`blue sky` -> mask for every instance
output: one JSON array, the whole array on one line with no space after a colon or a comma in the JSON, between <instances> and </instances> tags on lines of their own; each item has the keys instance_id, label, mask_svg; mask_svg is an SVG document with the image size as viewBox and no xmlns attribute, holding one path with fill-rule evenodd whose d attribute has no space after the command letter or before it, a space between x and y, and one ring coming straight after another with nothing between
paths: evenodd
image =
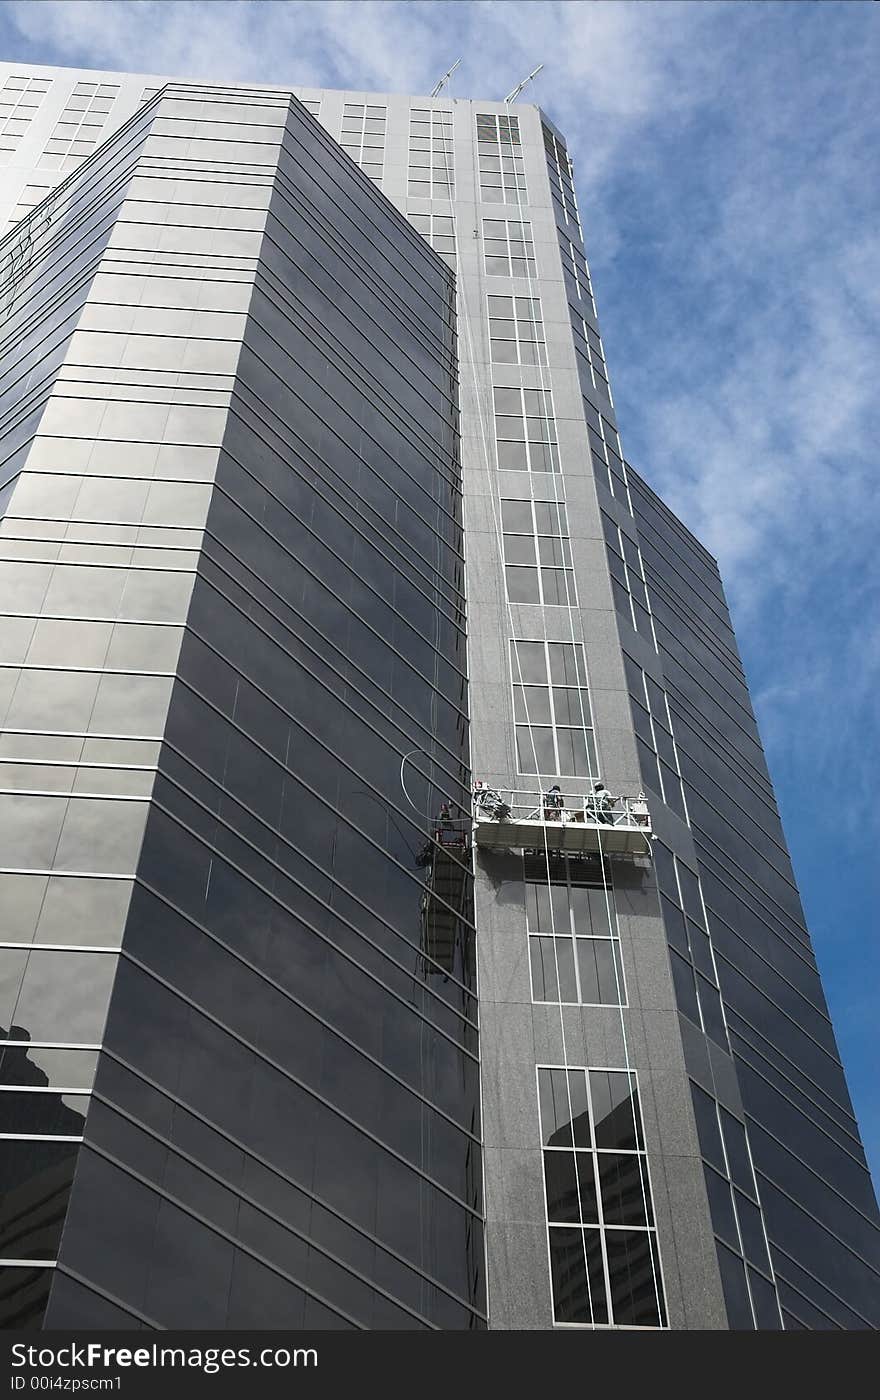
<instances>
[{"instance_id":1,"label":"blue sky","mask_svg":"<svg viewBox=\"0 0 880 1400\"><path fill-rule=\"evenodd\" d=\"M852 1093L876 1179L880 1171L880 1096L877 1089L879 805L877 796L880 645L876 486L880 414L877 395L880 252L878 197L880 4L822 3L447 3L195 2L118 0L23 3L0 3L0 57L20 60L265 82L425 93L459 55L451 95L501 97L540 61L546 68L524 96L543 105L569 139L624 447L627 455L719 558Z\"/></svg>"}]
</instances>

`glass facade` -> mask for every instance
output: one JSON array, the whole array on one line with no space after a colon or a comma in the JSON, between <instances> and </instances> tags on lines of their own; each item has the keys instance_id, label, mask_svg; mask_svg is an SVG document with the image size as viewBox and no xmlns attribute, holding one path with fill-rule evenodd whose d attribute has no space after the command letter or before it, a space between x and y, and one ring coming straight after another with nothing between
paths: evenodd
<instances>
[{"instance_id":1,"label":"glass facade","mask_svg":"<svg viewBox=\"0 0 880 1400\"><path fill-rule=\"evenodd\" d=\"M446 882L414 860L425 824L402 808L400 760L410 754L406 785L419 811L470 800L453 277L441 261L300 109L266 102L248 113L276 149L276 165L254 195L244 181L212 240L218 256L236 260L246 297L237 296L235 356L201 349L171 305L153 317L154 363L193 363L184 398L164 392L164 488L84 473L76 482L83 539L105 519L103 539L144 517L169 522L121 577L187 578L185 626L164 669L160 598L143 589L132 626L96 621L113 604L106 588L92 596L81 635L44 620L36 590L27 660L57 666L62 646L78 647L80 664L54 698L21 667L4 716L7 740L27 725L118 735L124 715L130 742L148 744L149 802L39 797L50 778L31 763L1 800L6 908L29 947L2 949L9 1003L0 1108L4 1109L3 1297L7 1321L37 1322L48 1289L47 1327L82 1319L131 1326L470 1328L486 1325L472 881L465 859ZM83 314L98 337L159 289L98 262L99 305ZM151 110L205 157L198 186L211 187L212 103L194 105L182 89ZM92 892L109 884L84 875L89 840L127 877L114 938ZM176 260L179 298L183 259L208 247L204 220L188 225L182 188L167 261ZM66 933L50 915L58 868L77 872L82 929ZM132 231L162 214L142 177L134 200L115 213ZM30 471L9 498L17 540L26 535L36 499ZM81 738L69 781L99 783L83 762ZM215 435L209 485L194 483ZM435 930L443 924L450 944L439 964ZM10 646L22 633L18 616L4 623ZM211 290L211 259L192 291ZM92 351L75 340L66 362ZM70 439L85 436L67 409ZM128 838L125 813L142 814Z\"/></svg>"}]
</instances>

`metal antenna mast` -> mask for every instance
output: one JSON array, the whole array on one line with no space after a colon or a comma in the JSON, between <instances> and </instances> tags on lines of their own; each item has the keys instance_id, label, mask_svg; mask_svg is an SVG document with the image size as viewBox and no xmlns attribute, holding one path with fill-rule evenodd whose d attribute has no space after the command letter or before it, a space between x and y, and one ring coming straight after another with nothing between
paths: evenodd
<instances>
[{"instance_id":1,"label":"metal antenna mast","mask_svg":"<svg viewBox=\"0 0 880 1400\"><path fill-rule=\"evenodd\" d=\"M504 98L504 102L508 104L513 103L529 82L532 81L543 68L544 64L540 64Z\"/></svg>"},{"instance_id":2,"label":"metal antenna mast","mask_svg":"<svg viewBox=\"0 0 880 1400\"><path fill-rule=\"evenodd\" d=\"M450 68L438 82L433 89L430 95L433 98L437 97L450 78L462 61L460 57Z\"/></svg>"}]
</instances>

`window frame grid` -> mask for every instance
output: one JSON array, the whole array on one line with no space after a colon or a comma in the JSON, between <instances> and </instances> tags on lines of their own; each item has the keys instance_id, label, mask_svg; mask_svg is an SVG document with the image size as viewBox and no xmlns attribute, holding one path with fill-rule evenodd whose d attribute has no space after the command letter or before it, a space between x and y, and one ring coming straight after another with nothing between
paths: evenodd
<instances>
[{"instance_id":1,"label":"window frame grid","mask_svg":"<svg viewBox=\"0 0 880 1400\"><path fill-rule=\"evenodd\" d=\"M544 367L548 366L547 348L540 296L529 296L516 293L501 293L487 292L487 321L489 341L490 362L494 365L514 365L530 368L535 366ZM514 345L517 358L513 360L496 358L495 347L502 345ZM511 315L499 315L496 307L494 315L492 304L503 301L511 303ZM502 338L493 327L500 323L513 327L513 337L506 333ZM523 358L522 348L525 344L535 346L535 359ZM525 337L521 332L521 327L532 326L536 329L534 338ZM526 302L531 304L531 315L520 315L521 304Z\"/></svg>"},{"instance_id":2,"label":"window frame grid","mask_svg":"<svg viewBox=\"0 0 880 1400\"><path fill-rule=\"evenodd\" d=\"M406 216L413 226L430 244L434 250L455 272L457 268L457 246L456 227L454 215L429 212L408 210ZM451 226L451 231L445 227L442 231L435 229L435 221L440 221ZM451 248L437 245L442 240L452 244ZM420 221L427 221L427 230L420 226Z\"/></svg>"},{"instance_id":3,"label":"window frame grid","mask_svg":"<svg viewBox=\"0 0 880 1400\"><path fill-rule=\"evenodd\" d=\"M407 165L407 197L454 202L456 189L453 112L448 109L433 109L411 108L408 132ZM428 159L426 167L415 166L412 159L414 151L427 152ZM428 126L428 133L414 132L413 126ZM414 146L413 141L427 141L427 147ZM414 185L428 185L427 191L413 188ZM419 171L428 175L429 179L420 178ZM442 179L437 175L442 170Z\"/></svg>"},{"instance_id":4,"label":"window frame grid","mask_svg":"<svg viewBox=\"0 0 880 1400\"><path fill-rule=\"evenodd\" d=\"M543 122L542 129L551 194L558 205L566 227L571 224L577 229L579 240L582 241L582 233L573 176L573 166L566 147Z\"/></svg>"},{"instance_id":5,"label":"window frame grid","mask_svg":"<svg viewBox=\"0 0 880 1400\"><path fill-rule=\"evenodd\" d=\"M552 392L549 388L525 386L509 386L493 384L493 411L495 427L496 461L498 470L523 472L546 478L559 477L560 493L562 488L560 457ZM501 464L499 448L500 443L515 442L523 444L526 463L525 467L515 467ZM496 396L498 392L519 394L519 408L518 414L499 411ZM514 419L522 426L523 438L501 437L498 422L502 420ZM526 394L540 394L543 409L550 411L541 414L529 413L527 407ZM532 465L536 454L533 450L540 446L544 451L551 464L549 469ZM529 437L529 421L541 423L543 436L539 439Z\"/></svg>"},{"instance_id":6,"label":"window frame grid","mask_svg":"<svg viewBox=\"0 0 880 1400\"><path fill-rule=\"evenodd\" d=\"M594 1066L552 1065L540 1063L536 1065L537 1109L547 1244L548 1275L554 1328L595 1329L669 1330L668 1311L657 1227L657 1221L637 1073L634 1069L616 1066ZM614 1317L611 1274L606 1237L610 1233L646 1235L651 1260L658 1319L656 1323L618 1323ZM551 1222L544 1155L548 1153L568 1153L577 1164L578 1155L591 1157L598 1223L584 1223L580 1187L580 1177L575 1166L579 1222ZM551 1240L553 1230L578 1231L582 1235L587 1302L591 1320L583 1322L557 1320ZM611 1073L626 1075L632 1085L633 1119L636 1148L598 1148L591 1076L595 1074ZM542 1071L565 1075L570 1126L575 1124L571 1075L582 1075L590 1138L589 1146L571 1144L547 1145L542 1118ZM639 1177L646 1223L642 1225L606 1223L599 1164L601 1156L614 1157L628 1156L639 1159ZM605 1293L604 1306L608 1319L596 1322L590 1280L587 1231L598 1231Z\"/></svg>"},{"instance_id":7,"label":"window frame grid","mask_svg":"<svg viewBox=\"0 0 880 1400\"><path fill-rule=\"evenodd\" d=\"M713 1107L716 1131L720 1142L725 1166L724 1172L720 1171L718 1163L707 1158L699 1132L700 1117L694 1112L698 1127L698 1137L704 1173L712 1171L727 1184L738 1240L737 1251L733 1250L730 1242L717 1233L711 1210L711 1198L707 1187L707 1198L716 1247L720 1244L736 1254L742 1266L755 1330L761 1330L751 1286L750 1271L753 1271L772 1287L775 1296L781 1330L785 1330L766 1222L757 1184L757 1176L746 1123L730 1112L730 1117L736 1121L742 1130L752 1179L751 1191L735 1180L731 1164L730 1151L719 1104L715 1097L691 1079L691 1094L696 1087L709 1099ZM737 1198L738 1191L759 1211L766 1263L757 1264L745 1244L744 1234Z\"/></svg>"},{"instance_id":8,"label":"window frame grid","mask_svg":"<svg viewBox=\"0 0 880 1400\"><path fill-rule=\"evenodd\" d=\"M594 466L601 469L600 479L614 498L624 504L629 514L634 517L626 467L617 430L586 395L582 395L585 422L591 456Z\"/></svg>"},{"instance_id":9,"label":"window frame grid","mask_svg":"<svg viewBox=\"0 0 880 1400\"><path fill-rule=\"evenodd\" d=\"M613 401L605 357L600 335L583 316L580 310L569 302L569 313L576 352L588 367L591 382L598 392L606 397L613 409Z\"/></svg>"},{"instance_id":10,"label":"window frame grid","mask_svg":"<svg viewBox=\"0 0 880 1400\"><path fill-rule=\"evenodd\" d=\"M528 203L528 195L518 118L512 115L476 113L476 136L477 170L481 202L508 205L519 207ZM491 161L498 158L498 171L483 165L484 159ZM488 184L483 177L499 175L499 185Z\"/></svg>"},{"instance_id":11,"label":"window frame grid","mask_svg":"<svg viewBox=\"0 0 880 1400\"><path fill-rule=\"evenodd\" d=\"M528 944L531 1000L534 1005L577 1005L594 1008L599 1007L623 1008L628 1005L626 981L622 955L619 923L610 877L607 871L604 883L572 880L572 861L564 860L569 918L569 928L563 932L554 927L544 930L530 928L528 885L543 887L547 884L561 889L563 883L557 879L548 881L529 879L528 865L524 858L523 867L523 881L526 892L524 903L525 926ZM554 948L558 998L539 998L535 996L532 956L532 941L540 938L565 939L572 945L573 966L578 999L573 1002L562 998L557 954ZM578 941L610 943L614 968L617 1001L584 1001L582 995L580 968L577 946ZM606 913L610 916L608 934L578 932L571 891L573 887L602 890L606 900Z\"/></svg>"},{"instance_id":12,"label":"window frame grid","mask_svg":"<svg viewBox=\"0 0 880 1400\"><path fill-rule=\"evenodd\" d=\"M494 219L485 215L482 219L482 237L485 275L492 276L522 277L530 281L537 277L534 239L530 220ZM487 225L502 225L504 230L503 237L487 232ZM506 265L503 269L489 268L489 258L505 261ZM489 251L489 243L496 245L503 244L504 251ZM513 253L513 243L522 243L523 253ZM514 267L515 260L526 265L522 272ZM511 230L515 225L521 233L512 237Z\"/></svg>"},{"instance_id":13,"label":"window frame grid","mask_svg":"<svg viewBox=\"0 0 880 1400\"><path fill-rule=\"evenodd\" d=\"M588 262L584 250L573 243L568 233L557 226L557 233L564 274L571 279L578 300L585 303L595 320L597 318L597 311Z\"/></svg>"},{"instance_id":14,"label":"window frame grid","mask_svg":"<svg viewBox=\"0 0 880 1400\"><path fill-rule=\"evenodd\" d=\"M677 956L690 971L699 1018L698 1024L705 1035L728 1052L730 1048L730 1038L725 1005L721 991L713 940L699 874L691 870L674 852L670 852L675 882L675 893L658 886L664 901L660 908L666 925L665 905L673 903L681 917L680 936L682 928L688 952L686 956L683 950L670 943L670 960ZM715 991L724 1036L721 1041L712 1033L701 987L703 980ZM702 923L694 915L690 900L685 900L680 867L685 868L695 881L702 913ZM694 952L698 941L690 934L693 925L707 940L711 972L710 976ZM629 665L637 664L624 652L629 685ZM645 683L646 701L651 699ZM650 702L644 706L651 716ZM679 1007L683 1014L689 1014Z\"/></svg>"},{"instance_id":15,"label":"window frame grid","mask_svg":"<svg viewBox=\"0 0 880 1400\"><path fill-rule=\"evenodd\" d=\"M0 103L3 107L10 106L11 110L0 116L0 155L10 156L15 152L30 126L46 95L51 88L53 80L11 73L7 77L0 92ZM10 129L10 123L20 123L22 127ZM32 102L24 99L37 98ZM5 100L14 97L14 101Z\"/></svg>"},{"instance_id":16,"label":"window frame grid","mask_svg":"<svg viewBox=\"0 0 880 1400\"><path fill-rule=\"evenodd\" d=\"M515 772L519 775L542 779L549 777L595 780L599 773L598 751L586 662L586 649L583 643L568 640L511 638L509 642L514 740ZM534 743L534 733L536 729L550 732L556 768L549 771L539 770L532 772L520 765L520 732L527 731L530 752L534 747L534 760L538 761L537 747ZM583 736L587 770L583 773L566 773L560 762L560 733ZM553 681L552 676L550 647L570 647L574 654L575 677L582 676L575 684ZM546 680L542 682L521 679L523 670L519 649L521 645L543 647ZM556 698L553 691L577 691L581 725L558 723L556 717ZM550 721L531 719L528 692L538 689L545 691ZM522 692L522 704L526 719L518 719L517 691ZM570 738L573 754L575 740Z\"/></svg>"},{"instance_id":17,"label":"window frame grid","mask_svg":"<svg viewBox=\"0 0 880 1400\"><path fill-rule=\"evenodd\" d=\"M67 103L46 142L37 162L37 169L56 170L63 174L77 168L88 158L103 139L107 121L121 90L121 84L79 83L67 99ZM82 107L70 104L84 102ZM68 132L61 128L71 128Z\"/></svg>"},{"instance_id":18,"label":"window frame grid","mask_svg":"<svg viewBox=\"0 0 880 1400\"><path fill-rule=\"evenodd\" d=\"M577 591L565 501L530 498L523 499L500 497L503 563L508 600L520 606L547 606L578 607ZM534 569L539 597L532 600L511 599L509 569ZM531 533L506 528L504 521L504 504L528 507L532 523ZM508 537L512 539L532 539L535 546L535 565L508 561ZM556 510L560 533L542 532L539 527L537 506L548 506ZM563 564L543 564L541 556L541 540L560 540ZM566 601L547 600L544 573L561 574Z\"/></svg>"},{"instance_id":19,"label":"window frame grid","mask_svg":"<svg viewBox=\"0 0 880 1400\"><path fill-rule=\"evenodd\" d=\"M600 510L606 547L609 553L609 567L616 612L628 619L635 632L642 637L650 638L655 651L659 654L655 625L640 547L618 525L606 511ZM629 607L626 611L618 605L619 597L615 582L626 595ZM638 563L638 568L628 560L626 544L635 550ZM614 571L614 557L623 567L623 580ZM647 627L641 626L641 611L647 616ZM676 770L681 777L676 751ZM638 585L634 592L632 584L634 578ZM666 726L671 734L671 718ZM644 594L644 603L638 595L640 591ZM655 740L655 752L660 753Z\"/></svg>"},{"instance_id":20,"label":"window frame grid","mask_svg":"<svg viewBox=\"0 0 880 1400\"><path fill-rule=\"evenodd\" d=\"M349 157L373 183L381 184L385 173L385 156L387 133L387 107L364 103L344 103L340 122L339 144ZM380 133L376 131L367 131L367 121L382 123L381 144L374 140ZM353 127L346 128L346 122L359 123L359 131ZM378 174L364 167L369 166L381 166ZM381 159L376 159L376 152L381 152ZM368 135L371 139L370 146L366 145ZM365 152L370 152L368 160Z\"/></svg>"},{"instance_id":21,"label":"window frame grid","mask_svg":"<svg viewBox=\"0 0 880 1400\"><path fill-rule=\"evenodd\" d=\"M665 723L662 716L655 716L651 703L647 674L642 667L638 667L642 675L644 699L637 695L633 697L648 713L653 743L653 752L657 768L658 792L664 802L675 814L679 815L674 805L669 802L665 788L662 764L672 768L678 783L685 824L690 825L689 815L677 748L666 691L659 683L650 678L664 699ZM675 760L674 768L662 755L662 751L657 741L657 726L668 736L672 746L672 755ZM634 721L638 749L648 744ZM632 666L638 665L624 652ZM708 932L708 924L703 931Z\"/></svg>"}]
</instances>

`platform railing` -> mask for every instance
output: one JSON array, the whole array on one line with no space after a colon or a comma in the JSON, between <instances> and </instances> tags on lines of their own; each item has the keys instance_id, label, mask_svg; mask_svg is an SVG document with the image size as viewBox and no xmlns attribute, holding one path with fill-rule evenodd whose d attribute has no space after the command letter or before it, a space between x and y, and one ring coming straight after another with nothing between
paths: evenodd
<instances>
[{"instance_id":1,"label":"platform railing","mask_svg":"<svg viewBox=\"0 0 880 1400\"><path fill-rule=\"evenodd\" d=\"M580 824L599 828L604 827L635 828L650 832L651 824L647 801L642 793L635 796L605 794L570 795L533 789L507 790L486 788L474 792L474 816L477 821L498 821L514 823L529 823Z\"/></svg>"}]
</instances>

